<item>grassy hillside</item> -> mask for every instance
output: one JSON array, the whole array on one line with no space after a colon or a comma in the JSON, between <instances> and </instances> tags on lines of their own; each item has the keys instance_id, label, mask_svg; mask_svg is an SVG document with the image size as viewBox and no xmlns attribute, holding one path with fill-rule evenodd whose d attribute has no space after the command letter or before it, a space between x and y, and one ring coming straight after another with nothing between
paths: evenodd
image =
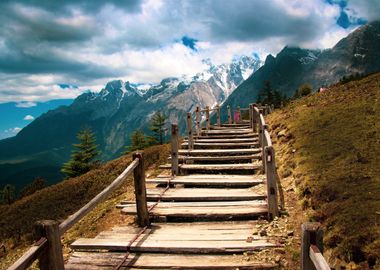
<instances>
[{"instance_id":1,"label":"grassy hillside","mask_svg":"<svg viewBox=\"0 0 380 270\"><path fill-rule=\"evenodd\" d=\"M357 81L331 87L328 91L321 93L316 93L292 103L282 110L278 110L269 117L271 131L275 140L279 165L279 173L284 182L292 182L301 205L309 220L322 222L325 228L325 242L330 251L331 262L337 263L337 258L347 261L362 262L380 265L380 214L380 72ZM287 191L291 191L293 187L288 187Z\"/></svg>"},{"instance_id":2,"label":"grassy hillside","mask_svg":"<svg viewBox=\"0 0 380 270\"><path fill-rule=\"evenodd\" d=\"M0 205L0 246L4 244L7 251L5 255L0 253L0 269L4 269L25 251L32 240L31 232L34 222L38 220L49 219L62 221L81 207L113 181L128 165L132 159L131 155L127 155L118 159L111 161L97 169L91 171L79 177L68 179L55 185L48 187L18 201L9 206ZM107 222L112 221L112 223L123 222L127 222L115 207L119 201L125 198L134 199L133 178L129 177L125 185L117 191L105 202L101 204L81 221L64 235L64 243L68 245L75 237L84 236L94 236L97 232L107 227ZM145 149L145 166L151 170L147 173L152 173L160 163L165 163L166 159L169 154L169 145L155 146Z\"/></svg>"}]
</instances>

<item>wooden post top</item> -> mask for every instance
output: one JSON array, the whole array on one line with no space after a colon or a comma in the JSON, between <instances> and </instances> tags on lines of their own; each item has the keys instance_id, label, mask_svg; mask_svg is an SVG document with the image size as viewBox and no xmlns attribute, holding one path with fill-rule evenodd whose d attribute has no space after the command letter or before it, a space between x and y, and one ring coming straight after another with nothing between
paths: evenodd
<instances>
[{"instance_id":1,"label":"wooden post top","mask_svg":"<svg viewBox=\"0 0 380 270\"><path fill-rule=\"evenodd\" d=\"M142 159L143 157L143 152L134 152L132 156L133 156L133 159L137 159L135 158Z\"/></svg>"}]
</instances>

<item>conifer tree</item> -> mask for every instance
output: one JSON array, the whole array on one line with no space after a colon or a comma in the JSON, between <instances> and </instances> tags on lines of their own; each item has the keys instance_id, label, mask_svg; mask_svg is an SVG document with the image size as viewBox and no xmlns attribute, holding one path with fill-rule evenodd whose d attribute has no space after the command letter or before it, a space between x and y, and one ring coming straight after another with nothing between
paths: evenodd
<instances>
[{"instance_id":1,"label":"conifer tree","mask_svg":"<svg viewBox=\"0 0 380 270\"><path fill-rule=\"evenodd\" d=\"M166 129L165 130L166 121L167 117L162 113L159 111L157 111L152 117L150 121L150 129L154 134L154 138L161 146L163 143L163 139Z\"/></svg>"},{"instance_id":2,"label":"conifer tree","mask_svg":"<svg viewBox=\"0 0 380 270\"><path fill-rule=\"evenodd\" d=\"M3 189L1 195L2 195L2 199L3 203L7 203L9 205L14 201L16 197L15 194L15 187L13 185L7 184Z\"/></svg>"},{"instance_id":3,"label":"conifer tree","mask_svg":"<svg viewBox=\"0 0 380 270\"><path fill-rule=\"evenodd\" d=\"M131 145L127 147L127 151L124 153L133 152L131 151L141 150L148 146L148 143L145 135L140 129L136 129L131 135Z\"/></svg>"},{"instance_id":4,"label":"conifer tree","mask_svg":"<svg viewBox=\"0 0 380 270\"><path fill-rule=\"evenodd\" d=\"M95 136L93 132L92 132L90 128L84 128L83 130L79 131L77 135L77 139L79 140L79 144L73 144L74 149L72 152L71 159L66 163L62 167L61 171L69 177L75 177L83 174L94 168L100 162L96 158L100 153L97 148Z\"/></svg>"}]
</instances>

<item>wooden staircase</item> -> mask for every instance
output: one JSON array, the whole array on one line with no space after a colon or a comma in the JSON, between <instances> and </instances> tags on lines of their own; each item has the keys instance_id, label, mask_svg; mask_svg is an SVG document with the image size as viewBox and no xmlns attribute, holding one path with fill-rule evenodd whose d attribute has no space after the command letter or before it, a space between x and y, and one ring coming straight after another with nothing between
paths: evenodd
<instances>
[{"instance_id":1,"label":"wooden staircase","mask_svg":"<svg viewBox=\"0 0 380 270\"><path fill-rule=\"evenodd\" d=\"M66 269L275 269L279 265L247 259L245 253L274 248L281 246L276 238L267 236L253 235L252 230L261 219L273 219L273 205L269 206L268 191L268 175L265 171L262 155L263 151L263 128L260 134L254 131L250 121L233 124L229 123L206 127L193 134L190 127L190 136L181 145L181 149L172 153L174 160L169 156L169 163L160 167L165 170L173 170L173 163L178 162L178 175L171 176L171 173L164 173L152 179L146 179L146 196L149 218L153 223L143 228L137 226L118 226L106 231L91 239L77 239L71 246L74 250L66 265ZM122 201L117 205L122 214L137 215L136 201Z\"/></svg>"}]
</instances>

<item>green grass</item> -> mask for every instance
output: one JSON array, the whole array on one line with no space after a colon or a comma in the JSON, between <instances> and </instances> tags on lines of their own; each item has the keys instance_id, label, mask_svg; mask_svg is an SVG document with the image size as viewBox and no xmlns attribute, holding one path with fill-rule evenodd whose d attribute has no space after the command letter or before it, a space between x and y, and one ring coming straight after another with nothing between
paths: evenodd
<instances>
[{"instance_id":1,"label":"green grass","mask_svg":"<svg viewBox=\"0 0 380 270\"><path fill-rule=\"evenodd\" d=\"M380 216L375 213L380 211L380 73L342 85L333 86L326 92L313 94L305 98L293 102L283 109L277 111L269 118L273 135L282 130L291 135L289 140L279 139L277 145L285 158L282 162L295 163L294 169L287 166L281 166L282 173L287 170L294 176L300 198L307 209L308 219L322 222L326 229L324 241L327 246L333 250L332 254L345 260L359 262L367 260L372 264L380 258L380 232L379 228Z\"/></svg>"}]
</instances>

